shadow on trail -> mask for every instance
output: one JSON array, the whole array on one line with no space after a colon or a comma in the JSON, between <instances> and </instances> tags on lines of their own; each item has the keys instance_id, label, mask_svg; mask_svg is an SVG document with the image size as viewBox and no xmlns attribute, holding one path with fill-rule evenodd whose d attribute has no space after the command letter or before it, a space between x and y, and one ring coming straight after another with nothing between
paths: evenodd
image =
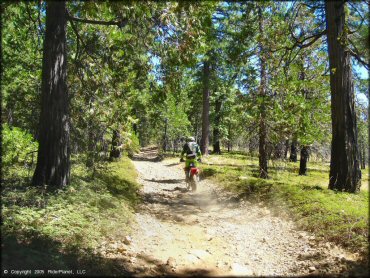
<instances>
[{"instance_id":1,"label":"shadow on trail","mask_svg":"<svg viewBox=\"0 0 370 278\"><path fill-rule=\"evenodd\" d=\"M176 188L172 189L162 189L165 191L172 192L179 191L183 193L185 193L189 191L187 188L174 187Z\"/></svg>"},{"instance_id":2,"label":"shadow on trail","mask_svg":"<svg viewBox=\"0 0 370 278\"><path fill-rule=\"evenodd\" d=\"M171 265L167 264L162 264L164 263L159 260L155 259L153 256L145 254L140 254L136 257L145 263L147 265L154 265L153 269L151 267L152 273L150 274L155 275L169 277L182 277L186 276L203 277L208 277L212 276L213 272L209 270L198 268L189 268L183 269L180 271L176 270L176 275L172 269Z\"/></svg>"},{"instance_id":3,"label":"shadow on trail","mask_svg":"<svg viewBox=\"0 0 370 278\"><path fill-rule=\"evenodd\" d=\"M161 179L163 180L155 179L143 179L146 181L160 183L169 184L173 184L182 183L184 179Z\"/></svg>"},{"instance_id":4,"label":"shadow on trail","mask_svg":"<svg viewBox=\"0 0 370 278\"><path fill-rule=\"evenodd\" d=\"M179 165L181 162L177 162L179 163L174 163L164 165L167 167L170 167Z\"/></svg>"},{"instance_id":5,"label":"shadow on trail","mask_svg":"<svg viewBox=\"0 0 370 278\"><path fill-rule=\"evenodd\" d=\"M31 239L27 239L27 241L21 240L21 236L16 233L2 238L2 257L1 261L3 274L5 269L19 269L42 270L46 271L44 275L48 275L47 270L72 270L76 276L78 270L84 270L88 276L117 275L131 275L133 274L125 270L125 265L123 260L119 260L104 258L93 253L93 250L88 249L82 250L73 246L61 248L61 243L43 235L38 235Z\"/></svg>"},{"instance_id":6,"label":"shadow on trail","mask_svg":"<svg viewBox=\"0 0 370 278\"><path fill-rule=\"evenodd\" d=\"M138 156L132 156L130 157L132 160L139 161L145 161L154 162L158 162L162 161L163 158L159 156L150 157Z\"/></svg>"},{"instance_id":7,"label":"shadow on trail","mask_svg":"<svg viewBox=\"0 0 370 278\"><path fill-rule=\"evenodd\" d=\"M222 210L225 206L221 205L225 202L216 201L218 197L200 192L190 192L185 186L181 187L176 186L175 188L167 189L162 189L162 191L154 193L152 192L142 194L142 199L145 205L141 209L150 213L160 220L168 222L173 222L190 224L195 221L198 216L209 211L209 208L217 203ZM229 202L230 200L225 201Z\"/></svg>"},{"instance_id":8,"label":"shadow on trail","mask_svg":"<svg viewBox=\"0 0 370 278\"><path fill-rule=\"evenodd\" d=\"M44 275L49 276L47 270L72 270L74 274L68 275L67 274L51 275L56 277L65 276L93 276L98 277L105 276L134 277L144 274L148 276L148 269L144 269L137 264L130 263L130 258L121 256L113 258L107 258L94 253L92 249L81 249L74 247L61 248L61 243L44 236L39 235L31 240L25 241L20 240L20 235L16 234L8 235L2 238L2 254L1 263L2 267L1 271L15 269L44 270ZM198 276L208 276L212 273L202 269L185 269L175 274L170 266L160 261L153 259L150 255L144 254L139 254L136 258L145 261L150 271L150 276L156 276L158 275L170 277L189 276L195 274ZM35 276L33 274L28 276Z\"/></svg>"}]
</instances>

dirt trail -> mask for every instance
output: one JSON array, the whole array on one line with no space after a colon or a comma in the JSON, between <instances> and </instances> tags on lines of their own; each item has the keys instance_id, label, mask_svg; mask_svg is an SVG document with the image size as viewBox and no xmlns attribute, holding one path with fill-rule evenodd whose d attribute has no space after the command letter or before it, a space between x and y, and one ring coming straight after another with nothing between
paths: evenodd
<instances>
[{"instance_id":1,"label":"dirt trail","mask_svg":"<svg viewBox=\"0 0 370 278\"><path fill-rule=\"evenodd\" d=\"M181 166L176 160L157 162L155 150L149 149L135 157L133 162L139 173L139 182L143 184L142 194L144 201L136 215L137 223L127 248L131 257L129 270L134 272L136 276L147 275L202 275L219 276L237 275L250 276L299 275L324 273L333 275L345 272L346 267L357 258L336 246L316 242L315 237L309 233L297 230L293 222L285 219L273 216L268 208L252 204L246 201L237 201L228 193L223 191L206 180L201 181L195 194L187 191Z\"/></svg>"}]
</instances>

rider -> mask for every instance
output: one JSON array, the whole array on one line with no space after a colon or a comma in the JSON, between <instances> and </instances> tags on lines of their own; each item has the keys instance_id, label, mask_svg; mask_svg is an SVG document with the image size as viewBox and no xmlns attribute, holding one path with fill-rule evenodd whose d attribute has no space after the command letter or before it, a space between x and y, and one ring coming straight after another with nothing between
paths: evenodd
<instances>
[{"instance_id":1,"label":"rider","mask_svg":"<svg viewBox=\"0 0 370 278\"><path fill-rule=\"evenodd\" d=\"M183 156L186 154L185 169L184 167L186 179L189 178L187 174L190 168L190 164L193 163L196 167L197 165L197 161L201 162L201 152L199 147L197 143L196 142L194 137L188 137L185 144L184 143L183 149L181 153L181 157L180 162L184 162Z\"/></svg>"}]
</instances>

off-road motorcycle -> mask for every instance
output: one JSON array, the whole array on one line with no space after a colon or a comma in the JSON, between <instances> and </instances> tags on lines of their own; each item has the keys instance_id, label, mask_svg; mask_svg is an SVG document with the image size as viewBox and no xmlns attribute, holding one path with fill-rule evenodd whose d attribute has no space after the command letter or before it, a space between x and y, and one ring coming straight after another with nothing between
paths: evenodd
<instances>
[{"instance_id":1,"label":"off-road motorcycle","mask_svg":"<svg viewBox=\"0 0 370 278\"><path fill-rule=\"evenodd\" d=\"M187 189L189 190L196 191L198 182L199 182L199 167L198 169L195 165L195 163L191 162L189 166L189 169L186 174L187 175L186 178Z\"/></svg>"}]
</instances>

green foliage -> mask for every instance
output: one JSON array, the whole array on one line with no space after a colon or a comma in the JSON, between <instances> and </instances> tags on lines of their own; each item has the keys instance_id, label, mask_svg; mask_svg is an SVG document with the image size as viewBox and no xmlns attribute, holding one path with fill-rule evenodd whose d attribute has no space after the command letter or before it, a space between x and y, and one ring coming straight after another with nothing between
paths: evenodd
<instances>
[{"instance_id":1,"label":"green foliage","mask_svg":"<svg viewBox=\"0 0 370 278\"><path fill-rule=\"evenodd\" d=\"M129 138L128 136L128 143L126 149L130 155L135 154L133 153L138 153L140 150L140 144L138 136L133 133L132 132Z\"/></svg>"},{"instance_id":2,"label":"green foliage","mask_svg":"<svg viewBox=\"0 0 370 278\"><path fill-rule=\"evenodd\" d=\"M174 140L180 138L188 133L189 128L190 124L185 110L188 106L188 101L185 94L182 99L178 100L172 94L169 95L165 104L166 107L164 109L166 112L164 116L167 121L167 132L168 140ZM181 103L181 108L180 106Z\"/></svg>"},{"instance_id":3,"label":"green foliage","mask_svg":"<svg viewBox=\"0 0 370 278\"><path fill-rule=\"evenodd\" d=\"M44 22L44 17L40 12L40 7L35 3L25 2L7 4L2 13L2 70L1 81L2 95L2 119L11 125L19 127L35 135L38 125L40 106L41 79L43 31L41 26Z\"/></svg>"},{"instance_id":4,"label":"green foliage","mask_svg":"<svg viewBox=\"0 0 370 278\"><path fill-rule=\"evenodd\" d=\"M72 184L59 192L49 193L42 189L27 186L32 169L30 152L38 150L32 136L36 137L40 110L42 51L45 23L45 2L2 3L2 119L8 123L2 125L4 189L2 193L2 233L10 244L6 260L11 261L13 252L21 258L23 252L39 264L51 260L56 263L69 249L92 251L103 237L114 237L128 232L132 217L132 210L139 201L135 171L127 158L109 164L107 159L111 146L113 130L120 134L119 150L133 154L142 146L167 142L175 147L181 137L188 135L201 137L203 76L202 63L207 59L211 66L210 80L211 102L211 130L218 128L221 145L256 152L258 143L258 125L264 106L268 148L295 137L301 145L318 145L325 148L330 139L331 128L328 65L325 40L318 40L307 48L293 47L299 41L305 45L304 37L322 32L324 25L320 12L299 1L287 6L285 2L263 1L222 2L218 1L135 1L113 2L74 1L66 3L71 16L106 21L128 19L123 27L67 22L68 90L70 97L72 172ZM256 179L258 161L241 153L217 155L218 165L205 165L202 175L216 180L239 195L257 201L267 200L272 206L288 208L304 228L315 231L319 236L341 243L365 253L368 222L366 216L368 204L366 190L356 195L327 191L328 167L310 161L308 177L297 177L297 164L271 161L270 180ZM363 2L352 2L347 11L350 46L364 61L368 61L368 7ZM357 104L359 144L368 151L368 102ZM267 75L266 96L260 96L260 58L265 58ZM367 80L356 80L359 91L368 95ZM260 8L263 16L263 33L259 31L258 12ZM364 171L362 180L365 185L369 178ZM60 269L68 268L63 260ZM217 112L215 103L222 103Z\"/></svg>"},{"instance_id":5,"label":"green foliage","mask_svg":"<svg viewBox=\"0 0 370 278\"><path fill-rule=\"evenodd\" d=\"M88 176L86 167L82 163L74 164L71 185L55 193L48 193L42 188L34 188L24 185L17 190L11 183L5 183L2 198L2 238L7 240L15 236L19 242L25 241L30 242L42 240L52 240L58 248L66 250L76 249L80 250L92 250L100 244L103 238L111 238L128 235L129 232L134 208L139 201L137 193L139 186L136 182L136 172L128 158L124 158L120 161L108 164L107 168L98 172L96 178L92 179ZM46 248L44 245L35 248Z\"/></svg>"},{"instance_id":6,"label":"green foliage","mask_svg":"<svg viewBox=\"0 0 370 278\"><path fill-rule=\"evenodd\" d=\"M38 144L35 141L32 135L21 129L17 127L10 127L6 124L2 124L2 149L3 153L2 158L2 170L4 171L4 175L8 173L10 167L15 166L23 165L31 163L32 155L34 155L38 148Z\"/></svg>"}]
</instances>

